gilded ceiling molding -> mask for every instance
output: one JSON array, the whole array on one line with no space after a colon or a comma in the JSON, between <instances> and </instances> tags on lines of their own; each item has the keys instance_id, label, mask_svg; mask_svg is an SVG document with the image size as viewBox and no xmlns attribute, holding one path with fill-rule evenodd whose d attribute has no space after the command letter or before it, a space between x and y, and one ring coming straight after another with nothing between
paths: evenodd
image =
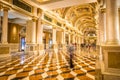
<instances>
[{"instance_id":1,"label":"gilded ceiling molding","mask_svg":"<svg viewBox=\"0 0 120 80\"><path fill-rule=\"evenodd\" d=\"M91 4L86 4L74 6L65 8L63 8L57 9L52 11L57 14L58 14L57 16L55 15L56 18L59 14L59 17L61 17L64 22L63 24L66 24L66 26L70 26L70 32L72 30L73 33L73 30L77 33L81 31L78 31L78 28L81 28L78 26L84 26L88 25L94 27L95 27L96 23L95 18L96 12L97 14L96 7L97 3L89 3ZM59 21L58 17L56 20Z\"/></svg>"},{"instance_id":2,"label":"gilded ceiling molding","mask_svg":"<svg viewBox=\"0 0 120 80\"><path fill-rule=\"evenodd\" d=\"M66 19L65 18L65 16L68 11L70 8L71 7L67 7L66 9L65 7L64 13L63 11L62 18Z\"/></svg>"},{"instance_id":3,"label":"gilded ceiling molding","mask_svg":"<svg viewBox=\"0 0 120 80\"><path fill-rule=\"evenodd\" d=\"M92 24L90 22L89 26L85 26L83 25L79 27L80 32L83 34L86 28L86 30L94 29L96 30L96 27ZM90 24L91 24L91 25L90 26ZM80 28L81 27L83 28ZM89 29L89 28L90 28L91 29Z\"/></svg>"},{"instance_id":4,"label":"gilded ceiling molding","mask_svg":"<svg viewBox=\"0 0 120 80\"><path fill-rule=\"evenodd\" d=\"M89 14L87 13L93 14L94 11L95 13L94 8L94 7L89 4L85 4L85 5L74 6L70 8L67 12L65 16L66 16L65 19L68 17L69 20L69 17L74 17L76 14L77 17L81 15L82 14ZM73 13L74 13L74 14L73 15Z\"/></svg>"},{"instance_id":5,"label":"gilded ceiling molding","mask_svg":"<svg viewBox=\"0 0 120 80\"><path fill-rule=\"evenodd\" d=\"M78 20L80 19L78 18L84 17L82 18L86 17L90 17L94 18L94 15L89 13L85 13L87 14L82 14L75 19L75 22ZM74 23L74 24L75 24L75 23Z\"/></svg>"},{"instance_id":6,"label":"gilded ceiling molding","mask_svg":"<svg viewBox=\"0 0 120 80\"><path fill-rule=\"evenodd\" d=\"M90 26L89 27L85 26L80 30L83 34L86 32L91 32L92 31L96 32L96 27Z\"/></svg>"},{"instance_id":7,"label":"gilded ceiling molding","mask_svg":"<svg viewBox=\"0 0 120 80\"><path fill-rule=\"evenodd\" d=\"M106 7L106 3L105 0L97 0L98 3L101 8L105 8Z\"/></svg>"},{"instance_id":8,"label":"gilded ceiling molding","mask_svg":"<svg viewBox=\"0 0 120 80\"><path fill-rule=\"evenodd\" d=\"M44 17L43 12L43 10L39 8L36 10L38 10L37 13L38 19L42 19Z\"/></svg>"},{"instance_id":9,"label":"gilded ceiling molding","mask_svg":"<svg viewBox=\"0 0 120 80\"><path fill-rule=\"evenodd\" d=\"M65 19L69 18L68 17L74 9L74 7L70 7L67 11L64 18Z\"/></svg>"},{"instance_id":10,"label":"gilded ceiling molding","mask_svg":"<svg viewBox=\"0 0 120 80\"><path fill-rule=\"evenodd\" d=\"M57 14L60 14L58 15L62 18L64 18L64 14L65 15L67 10L69 9L67 8L58 8L60 9L52 10L52 11Z\"/></svg>"},{"instance_id":11,"label":"gilded ceiling molding","mask_svg":"<svg viewBox=\"0 0 120 80\"><path fill-rule=\"evenodd\" d=\"M94 27L96 25L95 22L89 21L85 21L81 23L76 26L78 29L83 27L80 26L89 26L87 27L92 26ZM92 25L91 26L91 24L92 24Z\"/></svg>"},{"instance_id":12,"label":"gilded ceiling molding","mask_svg":"<svg viewBox=\"0 0 120 80\"><path fill-rule=\"evenodd\" d=\"M95 20L93 16L86 14L88 15L81 16L76 19L73 25L76 26L78 26L76 25L81 23L79 22L82 22L84 20L90 20L94 22L95 22Z\"/></svg>"},{"instance_id":13,"label":"gilded ceiling molding","mask_svg":"<svg viewBox=\"0 0 120 80\"><path fill-rule=\"evenodd\" d=\"M89 20L85 20L85 21L83 21L76 25L76 28L77 28L83 25L86 25L86 23L88 24L88 23L95 24L95 23ZM82 28L82 27L81 28Z\"/></svg>"}]
</instances>

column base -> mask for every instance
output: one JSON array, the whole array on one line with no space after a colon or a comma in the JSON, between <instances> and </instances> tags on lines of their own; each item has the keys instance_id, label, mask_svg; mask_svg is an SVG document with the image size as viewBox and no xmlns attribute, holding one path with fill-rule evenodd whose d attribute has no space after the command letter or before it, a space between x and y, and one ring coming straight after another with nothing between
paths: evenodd
<instances>
[{"instance_id":1,"label":"column base","mask_svg":"<svg viewBox=\"0 0 120 80\"><path fill-rule=\"evenodd\" d=\"M37 45L35 44L26 44L26 47L25 52L28 53L33 53L37 54Z\"/></svg>"},{"instance_id":2,"label":"column base","mask_svg":"<svg viewBox=\"0 0 120 80\"><path fill-rule=\"evenodd\" d=\"M103 80L103 76L101 72L101 69L97 69L96 68L95 73L96 71L95 80Z\"/></svg>"},{"instance_id":3,"label":"column base","mask_svg":"<svg viewBox=\"0 0 120 80\"><path fill-rule=\"evenodd\" d=\"M62 44L62 49L66 49L66 44Z\"/></svg>"},{"instance_id":4,"label":"column base","mask_svg":"<svg viewBox=\"0 0 120 80\"><path fill-rule=\"evenodd\" d=\"M53 44L52 46L53 50L54 53L58 53L58 45L57 44Z\"/></svg>"},{"instance_id":5,"label":"column base","mask_svg":"<svg viewBox=\"0 0 120 80\"><path fill-rule=\"evenodd\" d=\"M0 44L0 54L9 54L11 52L10 45L6 44Z\"/></svg>"},{"instance_id":6,"label":"column base","mask_svg":"<svg viewBox=\"0 0 120 80\"><path fill-rule=\"evenodd\" d=\"M104 44L109 45L120 45L120 42L118 41L108 41Z\"/></svg>"},{"instance_id":7,"label":"column base","mask_svg":"<svg viewBox=\"0 0 120 80\"><path fill-rule=\"evenodd\" d=\"M103 60L101 71L102 69L103 80L120 80L120 46L116 45L112 46L114 45L109 46L111 45L104 45L106 46L102 46L103 57L104 61Z\"/></svg>"},{"instance_id":8,"label":"column base","mask_svg":"<svg viewBox=\"0 0 120 80\"><path fill-rule=\"evenodd\" d=\"M7 43L7 45L3 44L0 44L0 58L3 57L10 57L11 55L10 56L11 51L10 47Z\"/></svg>"},{"instance_id":9,"label":"column base","mask_svg":"<svg viewBox=\"0 0 120 80\"><path fill-rule=\"evenodd\" d=\"M2 44L8 44L8 42L2 42Z\"/></svg>"},{"instance_id":10,"label":"column base","mask_svg":"<svg viewBox=\"0 0 120 80\"><path fill-rule=\"evenodd\" d=\"M44 53L45 53L44 46L44 44L38 44L37 47L37 51L40 55Z\"/></svg>"},{"instance_id":11,"label":"column base","mask_svg":"<svg viewBox=\"0 0 120 80\"><path fill-rule=\"evenodd\" d=\"M120 76L112 75L108 74L110 75L105 74L104 73L103 78L102 80L120 80Z\"/></svg>"}]
</instances>

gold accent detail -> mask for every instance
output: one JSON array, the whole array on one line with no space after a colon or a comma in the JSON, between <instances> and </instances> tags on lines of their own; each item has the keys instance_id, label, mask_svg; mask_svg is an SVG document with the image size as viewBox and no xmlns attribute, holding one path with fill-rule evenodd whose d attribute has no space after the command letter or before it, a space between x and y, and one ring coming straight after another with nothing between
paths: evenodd
<instances>
[{"instance_id":1,"label":"gold accent detail","mask_svg":"<svg viewBox=\"0 0 120 80\"><path fill-rule=\"evenodd\" d=\"M35 22L36 22L37 19L36 18L32 18L32 21Z\"/></svg>"},{"instance_id":2,"label":"gold accent detail","mask_svg":"<svg viewBox=\"0 0 120 80\"><path fill-rule=\"evenodd\" d=\"M10 10L11 9L7 7L3 7L3 10L6 11Z\"/></svg>"},{"instance_id":3,"label":"gold accent detail","mask_svg":"<svg viewBox=\"0 0 120 80\"><path fill-rule=\"evenodd\" d=\"M105 13L106 11L105 7L104 9L103 7L100 11L102 12L100 13Z\"/></svg>"}]
</instances>

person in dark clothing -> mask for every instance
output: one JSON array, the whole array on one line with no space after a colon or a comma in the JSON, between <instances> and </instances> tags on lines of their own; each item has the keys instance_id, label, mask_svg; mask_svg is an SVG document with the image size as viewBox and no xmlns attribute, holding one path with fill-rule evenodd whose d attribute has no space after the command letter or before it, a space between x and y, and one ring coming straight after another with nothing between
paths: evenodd
<instances>
[{"instance_id":1,"label":"person in dark clothing","mask_svg":"<svg viewBox=\"0 0 120 80\"><path fill-rule=\"evenodd\" d=\"M70 53L70 68L73 68L74 67L72 59L73 59L73 53Z\"/></svg>"},{"instance_id":2,"label":"person in dark clothing","mask_svg":"<svg viewBox=\"0 0 120 80\"><path fill-rule=\"evenodd\" d=\"M73 68L74 67L72 59L73 59L73 55L74 51L75 50L73 45L70 45L68 50L70 55L70 63L69 61L70 65L70 68Z\"/></svg>"}]
</instances>

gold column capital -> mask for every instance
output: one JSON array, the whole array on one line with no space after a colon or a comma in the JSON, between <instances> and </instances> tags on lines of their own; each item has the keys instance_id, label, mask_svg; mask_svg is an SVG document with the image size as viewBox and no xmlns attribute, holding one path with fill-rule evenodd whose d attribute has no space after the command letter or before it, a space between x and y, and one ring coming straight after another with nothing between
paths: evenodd
<instances>
[{"instance_id":1,"label":"gold column capital","mask_svg":"<svg viewBox=\"0 0 120 80\"><path fill-rule=\"evenodd\" d=\"M65 31L65 29L61 29L62 32L64 32ZM66 31L67 31L67 30Z\"/></svg>"},{"instance_id":2,"label":"gold column capital","mask_svg":"<svg viewBox=\"0 0 120 80\"><path fill-rule=\"evenodd\" d=\"M0 3L0 11L2 9L2 5Z\"/></svg>"},{"instance_id":3,"label":"gold column capital","mask_svg":"<svg viewBox=\"0 0 120 80\"><path fill-rule=\"evenodd\" d=\"M56 26L52 26L52 29L56 29Z\"/></svg>"},{"instance_id":4,"label":"gold column capital","mask_svg":"<svg viewBox=\"0 0 120 80\"><path fill-rule=\"evenodd\" d=\"M41 15L43 11L43 10L39 8L37 14L38 16L42 16Z\"/></svg>"},{"instance_id":5,"label":"gold column capital","mask_svg":"<svg viewBox=\"0 0 120 80\"><path fill-rule=\"evenodd\" d=\"M32 20L34 22L38 21L37 20L37 18L33 17Z\"/></svg>"},{"instance_id":6,"label":"gold column capital","mask_svg":"<svg viewBox=\"0 0 120 80\"><path fill-rule=\"evenodd\" d=\"M10 8L6 6L2 6L3 10L6 11L10 10Z\"/></svg>"},{"instance_id":7,"label":"gold column capital","mask_svg":"<svg viewBox=\"0 0 120 80\"><path fill-rule=\"evenodd\" d=\"M106 8L101 8L100 11L102 13L106 13Z\"/></svg>"}]
</instances>

